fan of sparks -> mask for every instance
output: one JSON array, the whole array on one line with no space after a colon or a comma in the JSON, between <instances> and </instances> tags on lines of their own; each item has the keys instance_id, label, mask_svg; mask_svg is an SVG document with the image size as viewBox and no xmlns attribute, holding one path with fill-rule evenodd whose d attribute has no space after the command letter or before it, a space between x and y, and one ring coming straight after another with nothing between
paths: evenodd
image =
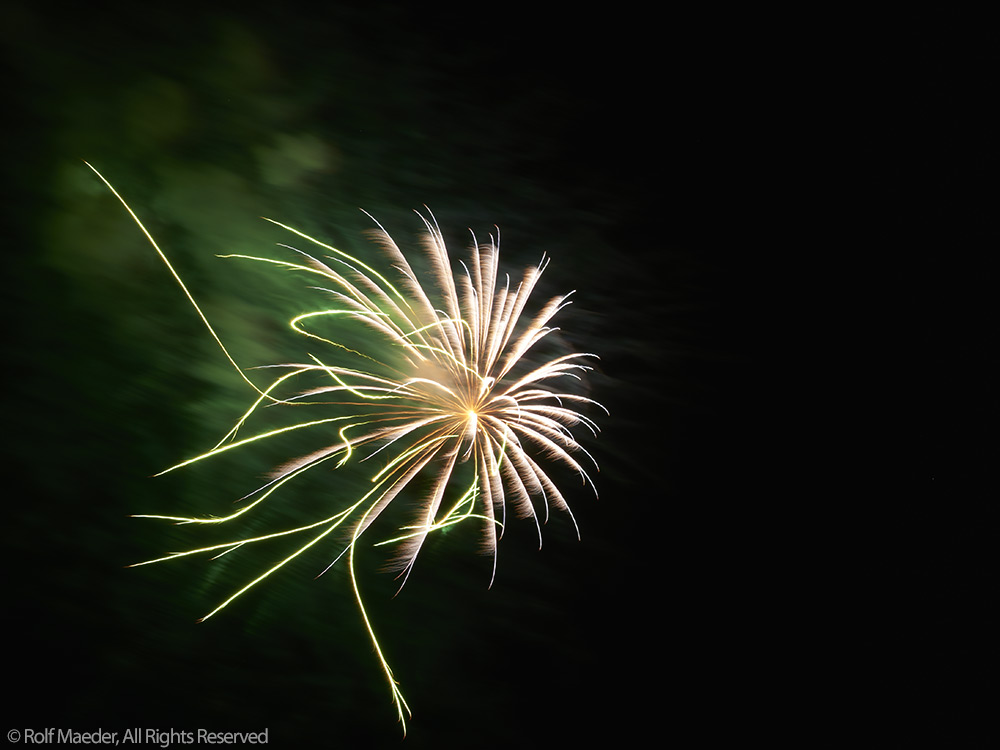
<instances>
[{"instance_id":1,"label":"fan of sparks","mask_svg":"<svg viewBox=\"0 0 1000 750\"><path fill-rule=\"evenodd\" d=\"M563 463L593 487L579 455L594 463L569 429L580 424L596 436L595 422L577 411L581 404L604 407L564 384L580 380L593 353L568 353L536 362L531 350L555 329L548 325L571 295L554 297L528 318L525 307L549 261L545 257L516 283L499 270L499 231L481 246L473 234L469 260L454 267L435 217L418 214L424 225L425 282L378 221L377 237L390 263L384 274L365 262L281 223L272 221L320 250L309 253L283 245L288 259L226 255L298 272L311 279L326 305L292 318L290 328L316 345L305 362L267 366L277 373L268 384L258 386L237 364L152 236L110 183L97 173L147 237L230 362L257 395L251 406L213 449L160 472L164 473L291 431L305 431L317 440L317 450L278 466L263 486L244 498L238 511L224 517L141 516L189 524L224 524L252 511L290 481L321 466L338 467L355 460L371 467L371 490L330 515L303 526L168 555L140 565L201 553L225 554L242 546L299 534L305 543L218 605L204 620L340 528L346 541L331 566L346 553L354 593L405 730L407 706L380 647L363 604L354 570L355 551L365 530L420 476L417 514L392 537L375 545L391 545L404 584L427 538L433 532L470 519L478 519L496 572L496 548L510 504L517 516L534 518L541 544L541 527L551 505L573 516L562 493L538 461ZM238 438L266 407L280 407L295 415L299 406L330 407L329 415ZM371 348L364 352L333 339L328 331L346 324L365 327Z\"/></svg>"}]
</instances>

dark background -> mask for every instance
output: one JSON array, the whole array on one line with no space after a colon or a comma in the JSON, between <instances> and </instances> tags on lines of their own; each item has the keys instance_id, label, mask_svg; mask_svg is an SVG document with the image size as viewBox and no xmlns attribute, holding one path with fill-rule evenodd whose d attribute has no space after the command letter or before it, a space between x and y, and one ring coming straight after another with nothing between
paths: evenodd
<instances>
[{"instance_id":1,"label":"dark background","mask_svg":"<svg viewBox=\"0 0 1000 750\"><path fill-rule=\"evenodd\" d=\"M13 2L0 15L6 66L4 186L6 553L9 700L4 728L268 730L273 745L383 746L400 742L391 704L340 567L315 581L331 550L305 557L206 623L194 621L273 559L265 549L139 568L123 566L200 542L183 529L128 517L132 513L211 512L238 497L280 456L259 455L151 480L150 475L215 442L251 400L140 233L80 159L94 163L142 215L241 362L281 361L285 320L301 308L294 279L217 259L216 253L272 254L289 237L257 218L267 215L372 259L365 208L406 247L420 228L410 209L431 206L457 255L471 226L480 236L501 225L504 263L512 271L551 255L540 296L578 290L560 322L573 346L602 355L590 386L611 413L587 447L599 462L599 496L569 490L583 538L557 513L538 552L531 521L514 524L502 543L495 585L473 535L452 534L432 546L399 597L373 551L363 581L379 636L414 713L407 746L545 746L583 741L626 746L695 734L704 745L735 736L788 737L809 746L902 741L915 735L969 747L989 744L996 656L996 173L995 54L969 27L956 33L925 17L877 28L857 20L711 17L613 8L594 14L502 6L449 13L417 4L175 4L153 7L101 2L77 9ZM300 493L301 503L337 502L329 485Z\"/></svg>"}]
</instances>

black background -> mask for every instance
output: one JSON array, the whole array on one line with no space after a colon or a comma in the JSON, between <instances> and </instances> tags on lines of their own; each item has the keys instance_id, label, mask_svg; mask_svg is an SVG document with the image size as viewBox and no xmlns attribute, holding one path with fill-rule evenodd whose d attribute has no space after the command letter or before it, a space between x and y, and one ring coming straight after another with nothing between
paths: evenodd
<instances>
[{"instance_id":1,"label":"black background","mask_svg":"<svg viewBox=\"0 0 1000 750\"><path fill-rule=\"evenodd\" d=\"M735 737L787 739L801 746L891 745L919 737L962 748L991 745L997 621L996 528L996 54L970 23L951 27L942 19L716 17L618 7L594 13L505 6L447 11L415 4L296 6L253 3L143 7L101 2L72 10L14 2L2 11L3 50L10 72L5 93L4 271L7 336L5 618L9 623L6 728L269 730L271 744L381 747L400 742L399 728L342 574L312 580L325 558L288 570L207 623L194 623L233 587L206 577L206 561L125 569L125 565L171 550L172 532L127 516L231 497L241 476L199 470L182 479L148 477L220 435L248 399L142 237L81 162L89 159L125 194L212 309L234 340L255 338L244 355L264 357L273 335L256 302L286 298L229 271L214 252L266 253L281 237L255 218L267 214L355 250L365 248L363 207L403 236L416 228L410 209L429 204L458 249L467 225L484 234L497 222L514 268L551 254L547 292L578 291L562 322L573 344L602 355L592 392L612 412L588 447L599 462L599 496L571 494L583 541L556 515L538 552L528 522L503 540L496 584L487 592L488 564L464 543L441 543L395 600L389 575L372 573L367 585L377 628L414 712L407 746L546 746L586 740L631 747L657 738L709 745Z\"/></svg>"}]
</instances>

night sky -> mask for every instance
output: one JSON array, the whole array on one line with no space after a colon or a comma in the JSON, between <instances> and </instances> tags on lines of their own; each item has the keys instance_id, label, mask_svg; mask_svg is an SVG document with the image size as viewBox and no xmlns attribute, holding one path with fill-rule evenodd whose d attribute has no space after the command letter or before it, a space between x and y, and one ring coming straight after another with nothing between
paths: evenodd
<instances>
[{"instance_id":1,"label":"night sky","mask_svg":"<svg viewBox=\"0 0 1000 750\"><path fill-rule=\"evenodd\" d=\"M596 460L598 499L573 476L562 477L582 538L564 514L552 512L540 551L531 520L513 521L501 543L495 584L475 530L456 530L431 543L400 594L378 548L358 559L373 622L413 713L404 747L636 746L788 738L802 747L883 745L918 736L965 748L991 744L998 594L996 291L997 56L971 33L947 35L927 18L883 32L802 20L792 34L770 17L718 18L617 8L553 13L504 5L447 12L419 4L95 3L72 9L13 1L0 10L0 44L6 64L4 188L6 551L7 729L268 731L272 746L396 747L402 734L341 564L315 579L340 548L315 549L204 624L196 621L281 553L254 548L137 568L126 565L204 543L189 529L129 516L135 513L220 513L297 448L293 443L155 478L157 472L213 445L253 400L135 224L82 161L99 168L148 225L240 363L265 364L288 357L286 320L306 308L299 279L215 257L229 252L272 256L294 238L259 217L273 218L375 262L371 214L407 249L416 243L424 205L436 214L453 255L500 226L502 263L511 274L550 256L536 302L574 289L573 303L556 320L568 345L599 355L587 392L611 411L583 443ZM327 474L305 483L260 520L265 529L288 525L351 494L363 478Z\"/></svg>"}]
</instances>

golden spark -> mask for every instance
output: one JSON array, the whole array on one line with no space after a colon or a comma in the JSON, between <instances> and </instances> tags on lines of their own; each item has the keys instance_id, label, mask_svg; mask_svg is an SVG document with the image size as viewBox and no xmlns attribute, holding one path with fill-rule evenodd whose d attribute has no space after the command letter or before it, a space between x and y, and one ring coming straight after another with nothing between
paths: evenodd
<instances>
[{"instance_id":1,"label":"golden spark","mask_svg":"<svg viewBox=\"0 0 1000 750\"><path fill-rule=\"evenodd\" d=\"M569 294L552 298L527 322L522 318L528 299L549 262L544 256L513 288L509 276L499 279L499 231L481 246L473 237L468 264L455 273L436 219L418 213L426 231L424 246L431 284L423 283L395 242L375 218L380 241L397 280L395 284L365 262L286 225L271 221L324 251L322 258L294 249L293 261L243 255L219 256L259 262L321 278L330 306L297 315L288 323L294 332L323 345L324 355L308 354L311 361L269 366L283 372L264 387L257 386L233 358L168 259L133 210L105 178L88 164L125 208L151 244L230 363L257 394L255 401L214 448L166 469L163 474L290 431L312 431L336 437L311 454L283 463L238 511L223 517L139 516L190 524L224 524L253 511L289 481L328 462L379 460L368 493L329 516L298 527L171 554L138 564L144 565L202 553L224 554L247 545L299 534L308 538L295 551L250 581L201 619L207 619L341 527L350 541L327 569L346 553L353 592L388 685L405 735L408 708L368 618L355 573L355 553L361 536L418 475L432 477L412 522L375 546L392 545L404 584L429 534L473 518L483 523L485 549L493 555L493 576L496 571L496 551L509 503L519 516L534 518L541 545L541 527L551 505L573 516L563 495L537 460L544 458L569 467L593 487L576 454L592 459L569 430L581 424L596 436L597 424L570 406L583 403L604 409L593 400L558 386L564 378L580 379L591 353L570 353L528 365L527 352L555 330L548 322L568 304ZM236 435L265 405L291 410L308 404L332 408L328 417L297 422L236 440ZM316 333L324 318L348 319L368 329L373 349L364 353ZM471 482L461 492L446 492L457 479L457 466L471 461ZM303 377L318 379L313 387L285 392ZM532 500L541 497L542 519Z\"/></svg>"}]
</instances>

